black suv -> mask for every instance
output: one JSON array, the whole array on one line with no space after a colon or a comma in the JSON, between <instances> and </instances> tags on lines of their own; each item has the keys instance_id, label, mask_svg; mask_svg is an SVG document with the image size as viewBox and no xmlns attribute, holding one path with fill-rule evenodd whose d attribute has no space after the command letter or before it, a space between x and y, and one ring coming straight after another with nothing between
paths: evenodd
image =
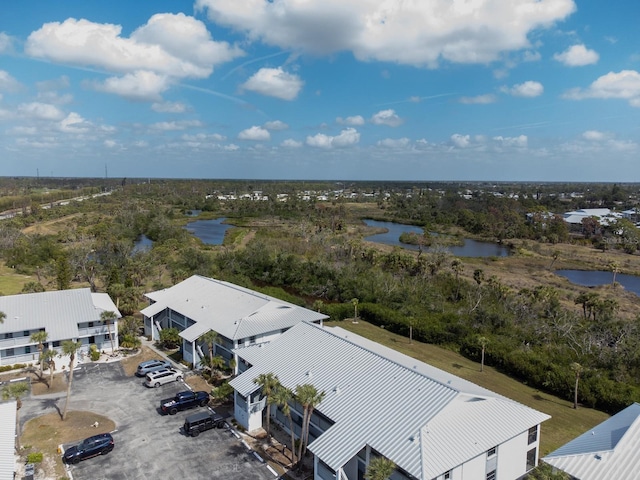
<instances>
[{"instance_id":1,"label":"black suv","mask_svg":"<svg viewBox=\"0 0 640 480\"><path fill-rule=\"evenodd\" d=\"M71 464L77 463L82 460L111 452L114 447L114 442L110 433L103 433L85 439L77 445L68 448L64 453L63 458L64 462Z\"/></svg>"},{"instance_id":2,"label":"black suv","mask_svg":"<svg viewBox=\"0 0 640 480\"><path fill-rule=\"evenodd\" d=\"M183 427L185 435L196 437L202 432L214 428L223 428L225 424L224 419L222 416L214 412L201 412L188 416L186 419Z\"/></svg>"}]
</instances>

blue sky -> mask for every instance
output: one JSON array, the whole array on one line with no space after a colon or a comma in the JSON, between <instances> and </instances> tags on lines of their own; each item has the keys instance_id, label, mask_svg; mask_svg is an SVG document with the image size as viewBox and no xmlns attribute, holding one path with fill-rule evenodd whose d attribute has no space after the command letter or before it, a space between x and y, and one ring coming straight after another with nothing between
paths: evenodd
<instances>
[{"instance_id":1,"label":"blue sky","mask_svg":"<svg viewBox=\"0 0 640 480\"><path fill-rule=\"evenodd\" d=\"M640 181L640 5L634 0L610 2L579 0L246 0L149 1L21 0L0 5L0 175L85 176L145 177L287 179L567 181Z\"/></svg>"}]
</instances>

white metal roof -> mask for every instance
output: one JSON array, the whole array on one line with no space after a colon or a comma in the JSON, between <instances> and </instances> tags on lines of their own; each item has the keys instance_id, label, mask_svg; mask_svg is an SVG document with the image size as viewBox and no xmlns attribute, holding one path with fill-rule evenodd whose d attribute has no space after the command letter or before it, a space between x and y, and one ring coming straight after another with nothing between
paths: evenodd
<instances>
[{"instance_id":1,"label":"white metal roof","mask_svg":"<svg viewBox=\"0 0 640 480\"><path fill-rule=\"evenodd\" d=\"M93 321L100 321L100 314L105 311L114 311L118 317L122 316L107 294L97 293L91 293L89 288L68 290L43 292L6 296L0 296L0 310L6 314L5 322L0 325L0 333L5 333L44 329L48 334L48 341L61 341L78 337L78 323Z\"/></svg>"},{"instance_id":2,"label":"white metal roof","mask_svg":"<svg viewBox=\"0 0 640 480\"><path fill-rule=\"evenodd\" d=\"M14 480L14 474L16 465L15 446L16 420L16 413L17 403L14 399L6 402L0 403L0 480Z\"/></svg>"},{"instance_id":3,"label":"white metal roof","mask_svg":"<svg viewBox=\"0 0 640 480\"><path fill-rule=\"evenodd\" d=\"M549 416L512 401L471 383L339 328L325 328L308 323L300 323L271 343L260 348L236 349L237 354L248 360L253 366L230 382L240 394L246 396L259 388L253 380L262 373L274 373L283 385L294 390L297 385L310 383L325 394L325 398L316 409L335 423L309 446L310 450L336 471L367 444L417 478L430 479L546 420ZM452 445L452 438L466 438Z\"/></svg>"},{"instance_id":4,"label":"white metal roof","mask_svg":"<svg viewBox=\"0 0 640 480\"><path fill-rule=\"evenodd\" d=\"M328 316L231 283L201 276L195 275L170 288L145 294L155 303L141 311L146 316L152 316L168 308L193 320L197 323L181 332L181 336L189 341L193 341L208 330L212 330L229 339L247 338L288 328L302 321L314 322L328 318Z\"/></svg>"},{"instance_id":5,"label":"white metal roof","mask_svg":"<svg viewBox=\"0 0 640 480\"><path fill-rule=\"evenodd\" d=\"M545 462L581 480L636 480L640 471L640 404L635 403L543 458Z\"/></svg>"}]
</instances>

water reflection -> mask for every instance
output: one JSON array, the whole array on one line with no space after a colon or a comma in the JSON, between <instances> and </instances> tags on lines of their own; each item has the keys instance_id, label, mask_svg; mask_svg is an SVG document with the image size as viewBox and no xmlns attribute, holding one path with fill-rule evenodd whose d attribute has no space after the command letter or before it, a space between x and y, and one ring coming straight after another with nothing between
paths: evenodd
<instances>
[{"instance_id":1,"label":"water reflection","mask_svg":"<svg viewBox=\"0 0 640 480\"><path fill-rule=\"evenodd\" d=\"M411 245L400 242L399 238L402 233L415 233L421 235L423 234L423 229L419 227L392 222L386 222L371 220L363 220L367 226L387 229L387 232L365 237L365 240L388 245L397 246L408 249L415 250L420 248L416 245ZM454 255L460 257L504 257L509 255L509 249L505 246L494 243L486 242L481 242L465 238L463 246L446 246L445 248ZM426 251L430 250L427 247Z\"/></svg>"},{"instance_id":2,"label":"water reflection","mask_svg":"<svg viewBox=\"0 0 640 480\"><path fill-rule=\"evenodd\" d=\"M231 225L221 223L227 219L222 217L210 220L199 220L188 223L185 227L188 231L201 240L203 243L211 245L220 245L223 243L225 232L233 226Z\"/></svg>"},{"instance_id":3,"label":"water reflection","mask_svg":"<svg viewBox=\"0 0 640 480\"><path fill-rule=\"evenodd\" d=\"M578 285L587 286L598 286L612 284L613 280L613 273L610 271L594 271L572 270L556 270L555 273L566 278L571 282ZM621 285L627 290L632 292L640 296L640 277L633 275L622 274L618 273L614 280Z\"/></svg>"}]
</instances>

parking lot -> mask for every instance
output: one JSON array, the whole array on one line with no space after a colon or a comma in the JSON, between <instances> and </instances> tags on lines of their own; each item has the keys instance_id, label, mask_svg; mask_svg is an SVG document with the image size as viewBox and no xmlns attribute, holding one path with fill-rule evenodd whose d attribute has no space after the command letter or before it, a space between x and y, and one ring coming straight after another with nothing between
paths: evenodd
<instances>
[{"instance_id":1,"label":"parking lot","mask_svg":"<svg viewBox=\"0 0 640 480\"><path fill-rule=\"evenodd\" d=\"M260 462L229 429L211 429L194 438L185 436L180 430L186 416L204 409L198 408L181 412L173 416L159 414L160 400L174 396L176 392L187 388L183 382L173 382L157 388L144 387L142 378L125 376L120 363L83 364L74 374L69 410L84 410L98 413L116 422L116 431L112 433L116 449L107 455L95 457L69 467L69 472L75 480L124 479L150 479L159 480L167 478L257 480L273 480L275 476L265 463ZM32 418L64 407L64 394L25 397L21 411L21 424Z\"/></svg>"}]
</instances>

